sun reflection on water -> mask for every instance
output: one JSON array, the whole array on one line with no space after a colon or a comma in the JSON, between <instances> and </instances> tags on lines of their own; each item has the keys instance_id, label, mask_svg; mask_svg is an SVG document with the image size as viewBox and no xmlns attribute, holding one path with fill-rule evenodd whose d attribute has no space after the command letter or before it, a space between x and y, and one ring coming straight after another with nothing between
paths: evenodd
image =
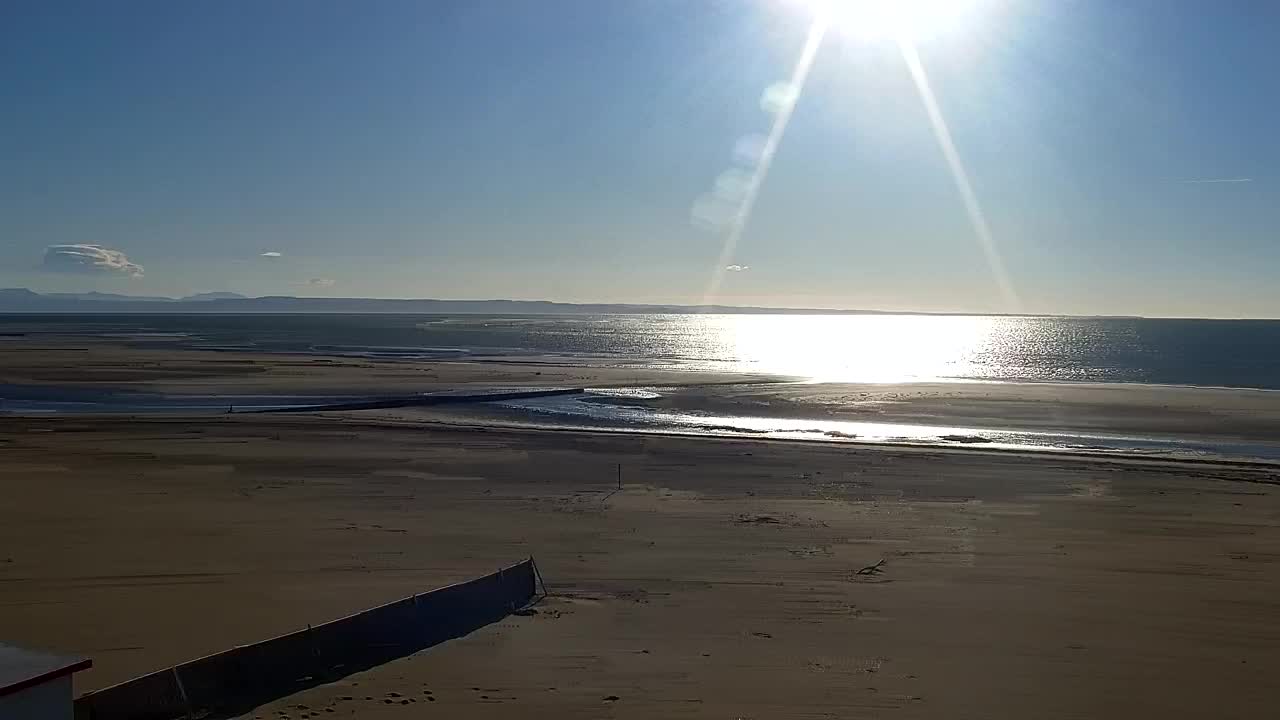
<instances>
[{"instance_id":1,"label":"sun reflection on water","mask_svg":"<svg viewBox=\"0 0 1280 720\"><path fill-rule=\"evenodd\" d=\"M974 375L972 368L998 339L1000 318L987 317L866 315L835 318L828 316L706 316L703 331L716 336L725 358L734 358L743 371L801 377L817 382L855 382L888 383L935 380Z\"/></svg>"}]
</instances>

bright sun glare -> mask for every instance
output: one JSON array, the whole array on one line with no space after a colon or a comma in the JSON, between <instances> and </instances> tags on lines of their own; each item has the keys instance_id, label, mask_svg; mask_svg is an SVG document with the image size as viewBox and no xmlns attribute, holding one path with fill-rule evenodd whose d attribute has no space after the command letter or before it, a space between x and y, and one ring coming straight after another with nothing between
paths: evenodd
<instances>
[{"instance_id":1,"label":"bright sun glare","mask_svg":"<svg viewBox=\"0 0 1280 720\"><path fill-rule=\"evenodd\" d=\"M815 16L789 85L792 98L800 96L817 51L829 28L848 34L891 39L895 42L920 96L935 136L963 202L978 244L986 259L1007 311L1018 312L1020 301L1006 271L996 242L935 95L917 48L918 43L933 36L963 31L995 0L790 0L808 8ZM730 259L750 213L751 203L744 203L725 242L717 268L724 266ZM771 159L785 131L794 98L785 112L778 113L769 137L767 156ZM757 166L749 194L752 202L769 168L767 159ZM719 273L717 269L706 295L711 296L718 285Z\"/></svg>"},{"instance_id":2,"label":"bright sun glare","mask_svg":"<svg viewBox=\"0 0 1280 720\"><path fill-rule=\"evenodd\" d=\"M801 4L809 6L821 22L845 34L878 38L891 38L897 40L917 40L952 31L972 19L980 0L798 0Z\"/></svg>"}]
</instances>

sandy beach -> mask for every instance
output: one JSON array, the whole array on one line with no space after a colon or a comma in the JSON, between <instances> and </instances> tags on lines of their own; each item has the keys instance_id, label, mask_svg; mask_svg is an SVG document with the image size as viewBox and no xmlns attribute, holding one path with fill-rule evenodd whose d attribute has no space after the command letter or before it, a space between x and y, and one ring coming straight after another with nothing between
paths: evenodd
<instances>
[{"instance_id":1,"label":"sandy beach","mask_svg":"<svg viewBox=\"0 0 1280 720\"><path fill-rule=\"evenodd\" d=\"M880 717L891 710L906 717L1256 717L1268 712L1274 699L1275 647L1280 640L1280 490L1269 472L1248 469L1023 457L1010 454L848 448L816 444L611 436L558 432L428 430L360 416L197 419L193 420L0 419L0 471L10 499L0 510L0 636L15 642L94 656L96 668L79 679L79 691L491 570L522 555L536 555L552 594L534 616L513 618L457 641L260 709L259 717L333 709L337 717L404 717L407 697L456 717ZM856 572L883 559L879 573ZM624 490L613 492L620 464Z\"/></svg>"},{"instance_id":2,"label":"sandy beach","mask_svg":"<svg viewBox=\"0 0 1280 720\"><path fill-rule=\"evenodd\" d=\"M1272 710L1280 627L1280 493L1274 468L996 452L441 425L426 412L370 412L190 417L0 417L0 637L11 642L93 657L96 667L77 679L78 692L487 572L531 554L537 558L551 593L534 615L515 617L428 651L258 709L256 717L407 717L430 710L453 717L1005 717L1010 718L1259 717ZM999 418L1152 430L1151 419L1188 431L1261 438L1271 426L1275 393L1163 388L983 384L852 386L761 383L762 379L538 362L410 362L133 348L107 342L73 345L22 340L0 355L0 380L13 385L183 392L417 392L443 388L645 384L669 387L659 404L709 411Z\"/></svg>"}]
</instances>

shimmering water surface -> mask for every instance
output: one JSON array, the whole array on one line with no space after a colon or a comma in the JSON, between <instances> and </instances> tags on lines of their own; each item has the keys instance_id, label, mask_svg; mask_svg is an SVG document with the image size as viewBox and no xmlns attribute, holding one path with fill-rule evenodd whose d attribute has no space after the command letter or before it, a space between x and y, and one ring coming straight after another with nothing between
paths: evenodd
<instances>
[{"instance_id":1,"label":"shimmering water surface","mask_svg":"<svg viewBox=\"0 0 1280 720\"><path fill-rule=\"evenodd\" d=\"M884 315L656 315L436 316L390 315L0 316L7 331L108 333L139 343L167 342L189 346L331 354L437 358L518 355L541 355L568 360L591 358L622 365L669 366L784 375L820 381L889 382L932 380L1004 380L1120 382L1280 389L1280 321L1171 320L1167 319Z\"/></svg>"}]
</instances>

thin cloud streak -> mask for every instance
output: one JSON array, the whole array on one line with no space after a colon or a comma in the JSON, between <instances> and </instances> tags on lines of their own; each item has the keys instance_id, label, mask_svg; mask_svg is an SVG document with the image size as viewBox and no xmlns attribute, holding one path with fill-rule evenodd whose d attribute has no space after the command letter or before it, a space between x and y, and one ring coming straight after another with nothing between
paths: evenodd
<instances>
[{"instance_id":1,"label":"thin cloud streak","mask_svg":"<svg viewBox=\"0 0 1280 720\"><path fill-rule=\"evenodd\" d=\"M1194 179L1181 180L1183 184L1228 184L1251 183L1255 180L1251 178L1239 177L1241 178L1216 178Z\"/></svg>"},{"instance_id":2,"label":"thin cloud streak","mask_svg":"<svg viewBox=\"0 0 1280 720\"><path fill-rule=\"evenodd\" d=\"M133 277L143 277L144 267L131 261L122 251L95 244L60 244L47 247L41 265L42 270L53 272L110 275L123 275Z\"/></svg>"}]
</instances>

